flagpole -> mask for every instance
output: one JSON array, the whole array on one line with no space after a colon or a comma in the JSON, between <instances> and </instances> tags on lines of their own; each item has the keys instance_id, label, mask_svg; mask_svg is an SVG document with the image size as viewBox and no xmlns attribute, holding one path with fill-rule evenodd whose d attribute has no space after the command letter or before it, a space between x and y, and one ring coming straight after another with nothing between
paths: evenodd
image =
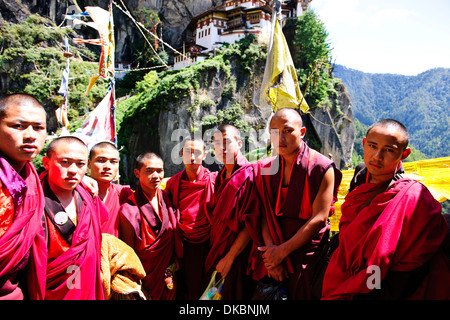
<instances>
[{"instance_id":1,"label":"flagpole","mask_svg":"<svg viewBox=\"0 0 450 320\"><path fill-rule=\"evenodd\" d=\"M115 82L115 51L113 55L114 56L114 60L112 65L113 75L111 82L112 88L111 87L112 92L112 96L113 102L111 109L113 120L114 134L115 132L114 139L114 143L117 148L117 141L116 120L116 111L115 113L116 107L116 103ZM113 19L113 11L112 7L113 3L113 0L110 0L109 7L110 15L110 19ZM114 32L114 25L112 25L112 29ZM114 47L114 52L115 50L115 45ZM113 36L114 38L114 34L113 32Z\"/></svg>"}]
</instances>

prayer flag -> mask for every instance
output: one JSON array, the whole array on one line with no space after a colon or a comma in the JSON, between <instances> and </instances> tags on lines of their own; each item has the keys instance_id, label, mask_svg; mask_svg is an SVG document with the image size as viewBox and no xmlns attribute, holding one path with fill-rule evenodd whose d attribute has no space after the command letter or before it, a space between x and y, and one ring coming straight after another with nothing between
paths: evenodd
<instances>
[{"instance_id":1,"label":"prayer flag","mask_svg":"<svg viewBox=\"0 0 450 320\"><path fill-rule=\"evenodd\" d=\"M67 114L67 99L64 104L56 110L55 109L55 114L58 122L64 127L68 128L70 125Z\"/></svg>"},{"instance_id":2,"label":"prayer flag","mask_svg":"<svg viewBox=\"0 0 450 320\"><path fill-rule=\"evenodd\" d=\"M58 89L58 94L65 96L68 94L69 73L69 63L67 60L67 64L66 67L63 72L63 76L59 90Z\"/></svg>"},{"instance_id":3,"label":"prayer flag","mask_svg":"<svg viewBox=\"0 0 450 320\"><path fill-rule=\"evenodd\" d=\"M304 113L308 112L309 107L300 90L294 64L285 38L283 34L277 12L273 16L274 21L271 41L269 46L269 50L266 62L262 88L261 87L260 105L270 104L274 112L283 107L296 108L300 108Z\"/></svg>"},{"instance_id":4,"label":"prayer flag","mask_svg":"<svg viewBox=\"0 0 450 320\"><path fill-rule=\"evenodd\" d=\"M109 12L99 7L86 7L86 10L97 26L97 29L100 35L100 39L74 39L75 42L80 43L89 43L103 46L102 47L99 64L99 74L92 77L86 91L85 96L88 93L99 77L106 79L113 79L114 77L115 44L114 39L114 27L112 11L112 7L110 5Z\"/></svg>"},{"instance_id":5,"label":"prayer flag","mask_svg":"<svg viewBox=\"0 0 450 320\"><path fill-rule=\"evenodd\" d=\"M114 86L111 86L106 95L98 105L89 115L83 124L73 135L81 139L85 142L89 149L95 144L102 141L110 141L114 143L116 142L116 136L114 120Z\"/></svg>"}]
</instances>

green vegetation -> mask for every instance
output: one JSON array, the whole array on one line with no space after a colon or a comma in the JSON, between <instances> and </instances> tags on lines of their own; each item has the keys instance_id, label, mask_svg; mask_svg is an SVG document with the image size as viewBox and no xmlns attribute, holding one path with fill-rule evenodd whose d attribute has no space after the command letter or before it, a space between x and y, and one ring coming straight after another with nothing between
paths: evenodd
<instances>
[{"instance_id":1,"label":"green vegetation","mask_svg":"<svg viewBox=\"0 0 450 320\"><path fill-rule=\"evenodd\" d=\"M336 94L334 87L333 77L330 71L331 51L330 45L327 41L328 34L323 23L318 17L313 10L308 10L299 17L295 23L295 33L293 41L295 48L295 54L293 54L293 58L302 93L306 92L305 98L310 106L317 107L324 107L328 98Z\"/></svg>"},{"instance_id":2,"label":"green vegetation","mask_svg":"<svg viewBox=\"0 0 450 320\"><path fill-rule=\"evenodd\" d=\"M63 103L63 97L57 93L60 86L63 71L67 65L63 45L65 36L73 35L71 29L65 28L58 28L50 21L37 15L31 15L23 23L3 26L0 30L0 76L4 82L2 87L8 89L3 93L18 92L24 92L34 95L46 105L49 109L54 110ZM76 119L83 115L88 113L90 108L103 97L107 89L107 83L100 78L90 93L84 97L83 96L91 76L98 73L98 62L84 61L81 56L89 60L99 59L94 53L82 46L70 47L76 53L70 60L69 103L71 108L68 113L69 120Z\"/></svg>"},{"instance_id":3,"label":"green vegetation","mask_svg":"<svg viewBox=\"0 0 450 320\"><path fill-rule=\"evenodd\" d=\"M448 129L450 122L449 108L450 102L450 69L439 68L430 70L415 76L409 76L390 74L370 74L336 65L334 72L335 76L341 78L351 97L355 118L365 125L370 125L381 118L393 118L405 124L411 135L410 143L416 150L410 157L414 159L421 159L425 156L429 158L448 157L449 153L447 148L450 137L450 133ZM355 140L355 149L358 144Z\"/></svg>"}]
</instances>

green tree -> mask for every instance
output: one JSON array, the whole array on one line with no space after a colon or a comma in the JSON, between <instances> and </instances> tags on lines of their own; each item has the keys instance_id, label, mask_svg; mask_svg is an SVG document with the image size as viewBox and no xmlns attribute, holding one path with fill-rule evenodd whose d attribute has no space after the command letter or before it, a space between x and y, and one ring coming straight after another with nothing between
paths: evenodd
<instances>
[{"instance_id":1,"label":"green tree","mask_svg":"<svg viewBox=\"0 0 450 320\"><path fill-rule=\"evenodd\" d=\"M328 96L328 92L332 87L329 81L331 77L330 72L331 50L330 45L327 41L328 34L324 25L313 10L308 10L297 19L295 26L296 27L293 42L296 49L293 59L297 69L297 73L301 87L302 92L306 91L305 98L311 106L316 106Z\"/></svg>"}]
</instances>

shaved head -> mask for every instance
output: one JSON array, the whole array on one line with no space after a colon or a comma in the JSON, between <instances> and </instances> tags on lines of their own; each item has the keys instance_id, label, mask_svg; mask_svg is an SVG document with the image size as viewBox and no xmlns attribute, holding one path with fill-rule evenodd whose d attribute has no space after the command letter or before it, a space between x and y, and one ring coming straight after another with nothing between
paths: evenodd
<instances>
[{"instance_id":1,"label":"shaved head","mask_svg":"<svg viewBox=\"0 0 450 320\"><path fill-rule=\"evenodd\" d=\"M158 159L162 161L163 162L162 158L157 154L153 152L147 151L146 151L142 153L136 158L136 164L135 169L140 170L143 166L145 162L146 161L150 159Z\"/></svg>"},{"instance_id":2,"label":"shaved head","mask_svg":"<svg viewBox=\"0 0 450 320\"><path fill-rule=\"evenodd\" d=\"M88 155L88 148L84 142L80 139L74 136L64 136L56 138L48 145L46 153L47 157L50 158L60 144L75 144L79 145L84 149L86 150L86 154Z\"/></svg>"},{"instance_id":3,"label":"shaved head","mask_svg":"<svg viewBox=\"0 0 450 320\"><path fill-rule=\"evenodd\" d=\"M302 140L305 135L306 129L303 125L300 114L294 109L288 108L284 108L277 111L270 120L270 131L271 141L275 151L281 156L288 158L295 158L303 142Z\"/></svg>"},{"instance_id":4,"label":"shaved head","mask_svg":"<svg viewBox=\"0 0 450 320\"><path fill-rule=\"evenodd\" d=\"M275 112L270 121L271 124L274 118L285 117L290 120L294 123L298 125L299 125L300 129L303 125L302 119L299 113L296 109L288 108L282 108Z\"/></svg>"},{"instance_id":5,"label":"shaved head","mask_svg":"<svg viewBox=\"0 0 450 320\"><path fill-rule=\"evenodd\" d=\"M109 141L103 141L94 145L91 149L89 155L89 159L91 159L92 160L97 151L106 150L119 153L119 152L115 144Z\"/></svg>"},{"instance_id":6,"label":"shaved head","mask_svg":"<svg viewBox=\"0 0 450 320\"><path fill-rule=\"evenodd\" d=\"M39 100L33 96L29 94L21 93L15 93L17 94L12 94L4 96L0 98L0 119L4 118L6 114L8 107L12 106L16 106L23 105L29 107L34 107L41 108L45 113L45 110Z\"/></svg>"},{"instance_id":7,"label":"shaved head","mask_svg":"<svg viewBox=\"0 0 450 320\"><path fill-rule=\"evenodd\" d=\"M233 125L229 124L220 124L216 129L214 134L219 132L223 134L226 133L236 138L236 140L240 140L240 132L238 128Z\"/></svg>"}]
</instances>

